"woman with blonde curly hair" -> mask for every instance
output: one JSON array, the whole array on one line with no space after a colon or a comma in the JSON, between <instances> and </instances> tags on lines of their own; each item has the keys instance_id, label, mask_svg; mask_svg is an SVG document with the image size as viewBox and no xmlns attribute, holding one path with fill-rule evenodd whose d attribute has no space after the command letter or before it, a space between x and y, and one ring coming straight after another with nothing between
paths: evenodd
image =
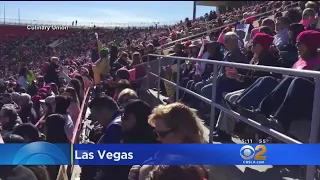
<instances>
[{"instance_id":1,"label":"woman with blonde curly hair","mask_svg":"<svg viewBox=\"0 0 320 180\"><path fill-rule=\"evenodd\" d=\"M160 105L154 109L152 113L149 117L149 124L153 126L158 136L158 140L164 144L193 143L205 143L203 136L203 131L202 127L203 125L200 119L196 114L194 110L183 104L179 103L174 103L167 105Z\"/></svg>"},{"instance_id":2,"label":"woman with blonde curly hair","mask_svg":"<svg viewBox=\"0 0 320 180\"><path fill-rule=\"evenodd\" d=\"M200 144L205 143L203 136L203 125L200 119L196 114L195 110L194 110L183 104L179 103L174 103L167 105L160 105L155 108L154 109L149 117L149 124L154 127L156 132L158 136L157 140L164 144L178 144L182 143L189 144ZM142 166L138 165L134 165L130 170L128 178L129 180L140 179L144 179L148 176L149 172L153 170L154 166L144 165ZM145 164L150 164L150 161L159 162L157 155ZM181 156L180 158L176 159L181 162L189 160ZM170 161L170 154L167 154L167 158L161 160L165 160L166 159ZM203 172L205 169L203 166Z\"/></svg>"}]
</instances>

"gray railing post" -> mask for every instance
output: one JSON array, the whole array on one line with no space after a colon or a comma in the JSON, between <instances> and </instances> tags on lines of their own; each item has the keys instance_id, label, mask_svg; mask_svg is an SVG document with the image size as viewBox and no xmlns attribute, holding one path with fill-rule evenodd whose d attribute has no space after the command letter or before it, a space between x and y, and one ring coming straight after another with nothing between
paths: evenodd
<instances>
[{"instance_id":1,"label":"gray railing post","mask_svg":"<svg viewBox=\"0 0 320 180\"><path fill-rule=\"evenodd\" d=\"M317 143L319 134L318 131L319 131L320 119L320 113L319 109L320 105L320 77L319 75L315 77L315 86L314 93L313 110L312 115L311 130L310 134L309 141L310 144L314 144ZM307 166L307 169L306 180L312 180L314 179L315 171L315 166Z\"/></svg>"},{"instance_id":2,"label":"gray railing post","mask_svg":"<svg viewBox=\"0 0 320 180\"><path fill-rule=\"evenodd\" d=\"M177 78L176 85L177 83L176 88L176 93L175 91L176 95L176 102L180 101L179 100L179 93L180 79L180 64L181 60L179 58L177 64L177 70L176 68L177 74Z\"/></svg>"},{"instance_id":3,"label":"gray railing post","mask_svg":"<svg viewBox=\"0 0 320 180\"><path fill-rule=\"evenodd\" d=\"M158 76L157 80L158 78L157 85L157 98L160 99L160 79L161 65L160 58L157 58L158 64Z\"/></svg>"},{"instance_id":4,"label":"gray railing post","mask_svg":"<svg viewBox=\"0 0 320 180\"><path fill-rule=\"evenodd\" d=\"M210 123L209 142L210 144L213 143L213 134L215 122L215 108L214 104L216 103L216 85L217 85L218 65L214 64L213 65L213 72L212 87L212 91L211 106Z\"/></svg>"},{"instance_id":5,"label":"gray railing post","mask_svg":"<svg viewBox=\"0 0 320 180\"><path fill-rule=\"evenodd\" d=\"M215 107L223 111L230 116L248 124L253 127L272 136L281 141L287 143L299 144L303 144L303 143L292 138L273 129L270 129L264 126L252 119L243 117L238 113L228 109L218 104L214 104L216 97L216 89L217 79L213 79L212 100L208 99L185 88L179 86L179 91L180 89L185 92L194 96L208 104L212 103L211 104L212 109L210 123L211 121L209 142L212 142L213 136L212 131L214 127L215 121L214 117L215 115ZM229 67L254 70L257 71L271 72L300 77L316 78L315 83L316 81L314 104L314 109L320 106L320 87L319 83L320 79L320 72L307 70L299 71L287 68L273 67L236 63L202 59L202 62L214 65L214 73L213 77L216 77L218 72L217 70L219 66L225 67ZM317 132L320 122L314 121L320 119L320 112L314 111L313 114L312 130L310 140L310 142L317 142L316 138L318 133ZM166 56L162 55L152 54L150 55L160 58L168 58L180 60L188 60L192 62L197 62L200 60L195 58L175 57ZM160 67L160 61L159 63L158 70L158 74L151 72L148 73L153 76L158 76L158 88L159 86L159 79L165 82L174 86L178 85L164 78L160 77L159 71ZM311 178L313 169L313 167L308 167L308 173Z\"/></svg>"},{"instance_id":6,"label":"gray railing post","mask_svg":"<svg viewBox=\"0 0 320 180\"><path fill-rule=\"evenodd\" d=\"M150 57L151 56L147 55L147 65L146 72L147 70L146 75L147 75L146 78L146 89L148 90L150 87L150 80L149 76L150 68L150 60L149 62Z\"/></svg>"}]
</instances>

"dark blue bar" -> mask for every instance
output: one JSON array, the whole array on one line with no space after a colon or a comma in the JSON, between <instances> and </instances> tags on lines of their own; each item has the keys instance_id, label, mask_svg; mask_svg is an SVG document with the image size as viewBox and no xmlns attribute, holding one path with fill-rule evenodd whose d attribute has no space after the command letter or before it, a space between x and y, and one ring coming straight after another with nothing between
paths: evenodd
<instances>
[{"instance_id":1,"label":"dark blue bar","mask_svg":"<svg viewBox=\"0 0 320 180\"><path fill-rule=\"evenodd\" d=\"M90 144L79 144L74 146L74 164L81 165L128 165L145 164L154 165L158 164L175 165L249 165L320 165L320 144L305 144L301 145L283 144L266 144L262 145L252 144L248 145L234 144L178 144L174 145L156 144L152 145L140 144L119 144L115 145L98 144L94 145Z\"/></svg>"}]
</instances>

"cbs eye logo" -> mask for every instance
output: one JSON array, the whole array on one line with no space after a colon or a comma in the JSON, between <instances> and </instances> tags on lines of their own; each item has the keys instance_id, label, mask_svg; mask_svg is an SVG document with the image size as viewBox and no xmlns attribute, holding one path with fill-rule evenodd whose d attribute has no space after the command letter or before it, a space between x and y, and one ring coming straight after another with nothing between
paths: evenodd
<instances>
[{"instance_id":1,"label":"cbs eye logo","mask_svg":"<svg viewBox=\"0 0 320 180\"><path fill-rule=\"evenodd\" d=\"M67 165L71 163L67 160L66 154L59 148L55 145L50 143L44 142L34 142L24 146L18 151L13 160L13 164L22 165L40 165L38 164L45 165Z\"/></svg>"},{"instance_id":2,"label":"cbs eye logo","mask_svg":"<svg viewBox=\"0 0 320 180\"><path fill-rule=\"evenodd\" d=\"M240 155L243 160L249 160L262 161L266 160L266 156L263 155L267 152L267 148L263 145L258 145L254 148L250 145L244 145L240 150Z\"/></svg>"}]
</instances>

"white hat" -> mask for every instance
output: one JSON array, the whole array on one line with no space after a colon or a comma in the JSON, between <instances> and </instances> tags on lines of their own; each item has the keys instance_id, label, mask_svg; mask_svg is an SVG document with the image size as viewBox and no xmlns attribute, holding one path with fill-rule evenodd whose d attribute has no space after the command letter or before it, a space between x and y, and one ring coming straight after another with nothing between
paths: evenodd
<instances>
[{"instance_id":1,"label":"white hat","mask_svg":"<svg viewBox=\"0 0 320 180\"><path fill-rule=\"evenodd\" d=\"M199 40L194 40L196 41L193 41L189 47L201 47L201 43L203 43Z\"/></svg>"},{"instance_id":2,"label":"white hat","mask_svg":"<svg viewBox=\"0 0 320 180\"><path fill-rule=\"evenodd\" d=\"M48 96L48 97L39 101L41 103L52 104L55 100L55 96Z\"/></svg>"}]
</instances>

